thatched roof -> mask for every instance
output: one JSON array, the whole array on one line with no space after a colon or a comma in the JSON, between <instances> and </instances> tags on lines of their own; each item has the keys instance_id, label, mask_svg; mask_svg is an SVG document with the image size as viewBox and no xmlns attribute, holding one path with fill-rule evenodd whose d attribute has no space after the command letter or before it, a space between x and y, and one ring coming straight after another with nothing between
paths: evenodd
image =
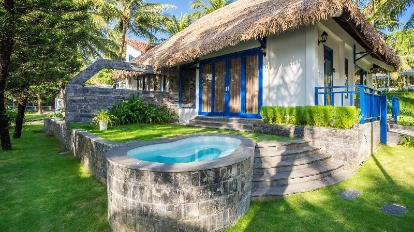
<instances>
[{"instance_id":1,"label":"thatched roof","mask_svg":"<svg viewBox=\"0 0 414 232\"><path fill-rule=\"evenodd\" d=\"M163 67L169 67L192 62L205 55L239 44L240 42L257 39L279 34L286 31L313 24L334 17L346 14L351 22L358 30L370 46L375 54L388 64L397 69L400 64L400 59L396 54L385 42L381 36L364 17L352 0L238 0L231 4L201 18L163 43L151 49L145 54L133 61L142 64L152 65L156 69Z\"/></svg>"}]
</instances>

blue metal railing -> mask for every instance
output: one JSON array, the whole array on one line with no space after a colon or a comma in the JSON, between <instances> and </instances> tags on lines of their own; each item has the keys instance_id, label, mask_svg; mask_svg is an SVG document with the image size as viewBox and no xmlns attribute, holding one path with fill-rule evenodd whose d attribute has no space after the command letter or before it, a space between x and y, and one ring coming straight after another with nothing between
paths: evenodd
<instances>
[{"instance_id":1,"label":"blue metal railing","mask_svg":"<svg viewBox=\"0 0 414 232\"><path fill-rule=\"evenodd\" d=\"M320 105L319 99L321 94L323 97L323 105L341 106L345 106L345 102L348 101L348 106L356 106L360 108L361 112L361 125L367 121L379 120L381 115L381 98L386 97L382 95L381 91L362 85L351 85L349 86L337 86L319 87L315 87L315 105ZM339 98L339 105L337 102Z\"/></svg>"}]
</instances>

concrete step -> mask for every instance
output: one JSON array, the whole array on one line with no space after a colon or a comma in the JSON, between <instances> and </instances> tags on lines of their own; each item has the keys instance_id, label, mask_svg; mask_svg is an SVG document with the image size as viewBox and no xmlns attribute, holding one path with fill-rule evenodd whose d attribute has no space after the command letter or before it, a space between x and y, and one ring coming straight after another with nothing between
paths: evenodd
<instances>
[{"instance_id":1,"label":"concrete step","mask_svg":"<svg viewBox=\"0 0 414 232\"><path fill-rule=\"evenodd\" d=\"M216 122L237 123L248 124L261 123L261 119L242 118L232 117L218 117L202 116L198 116L194 118L193 121L202 121L207 122L205 121Z\"/></svg>"},{"instance_id":2,"label":"concrete step","mask_svg":"<svg viewBox=\"0 0 414 232\"><path fill-rule=\"evenodd\" d=\"M283 148L276 148L272 147L258 148L255 149L255 158L264 157L270 157L285 156L287 157L299 159L299 158L304 157L311 154L317 154L320 150L320 148L318 148L307 146L303 146L305 147L297 148L291 148L287 147Z\"/></svg>"},{"instance_id":3,"label":"concrete step","mask_svg":"<svg viewBox=\"0 0 414 232\"><path fill-rule=\"evenodd\" d=\"M253 129L253 125L251 124L234 123L224 122L204 121L200 120L193 120L189 122L189 125L194 126L206 128L225 129L235 130L242 131L252 131Z\"/></svg>"},{"instance_id":4,"label":"concrete step","mask_svg":"<svg viewBox=\"0 0 414 232\"><path fill-rule=\"evenodd\" d=\"M312 154L310 155L305 155L299 158L286 156L274 156L256 157L254 163L254 168L260 169L277 168L287 167L298 166L303 166L323 161L325 161L331 158L331 156L329 155L316 154Z\"/></svg>"},{"instance_id":5,"label":"concrete step","mask_svg":"<svg viewBox=\"0 0 414 232\"><path fill-rule=\"evenodd\" d=\"M259 148L272 148L278 150L288 149L301 148L305 147L310 146L309 141L299 139L297 140L292 140L287 142L269 141L262 141L257 143L256 147Z\"/></svg>"},{"instance_id":6,"label":"concrete step","mask_svg":"<svg viewBox=\"0 0 414 232\"><path fill-rule=\"evenodd\" d=\"M263 200L275 198L281 198L290 195L310 191L316 190L322 188L339 183L353 176L354 172L344 169L339 170L331 173L332 174L321 178L308 181L309 182L291 184L283 186L265 187L258 188L254 188L252 192L252 199L257 200Z\"/></svg>"},{"instance_id":7,"label":"concrete step","mask_svg":"<svg viewBox=\"0 0 414 232\"><path fill-rule=\"evenodd\" d=\"M287 185L294 183L304 183L313 180L322 178L329 175L334 171L339 169L343 167L342 163L331 160L328 162L324 162L320 164L310 165L310 167L304 168L294 166L288 171L284 170L272 169L268 169L263 173L255 173L256 169L254 171L252 183L255 188L270 187L280 186Z\"/></svg>"},{"instance_id":8,"label":"concrete step","mask_svg":"<svg viewBox=\"0 0 414 232\"><path fill-rule=\"evenodd\" d=\"M406 135L414 138L414 131L402 129L389 129L389 132L396 133L402 135Z\"/></svg>"}]
</instances>

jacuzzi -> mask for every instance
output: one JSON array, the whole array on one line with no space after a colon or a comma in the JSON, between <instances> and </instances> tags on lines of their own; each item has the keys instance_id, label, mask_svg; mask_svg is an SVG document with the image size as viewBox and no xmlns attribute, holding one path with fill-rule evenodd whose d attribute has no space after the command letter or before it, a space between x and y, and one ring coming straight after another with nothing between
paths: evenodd
<instances>
[{"instance_id":1,"label":"jacuzzi","mask_svg":"<svg viewBox=\"0 0 414 232\"><path fill-rule=\"evenodd\" d=\"M254 153L254 143L250 140L240 136L216 135L192 135L154 141L141 141L129 143L110 151L107 155L108 165L107 185L108 189L108 207L109 221L113 231L220 231L235 223L246 212L250 205L251 187Z\"/></svg>"}]
</instances>

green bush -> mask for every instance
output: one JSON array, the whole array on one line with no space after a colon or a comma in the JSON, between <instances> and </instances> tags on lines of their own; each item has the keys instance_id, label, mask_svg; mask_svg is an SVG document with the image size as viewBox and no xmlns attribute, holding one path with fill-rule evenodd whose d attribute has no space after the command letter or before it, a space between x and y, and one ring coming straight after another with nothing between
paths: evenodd
<instances>
[{"instance_id":1,"label":"green bush","mask_svg":"<svg viewBox=\"0 0 414 232\"><path fill-rule=\"evenodd\" d=\"M10 109L6 111L7 116L9 120L10 124L14 125L16 120L17 113L17 109Z\"/></svg>"},{"instance_id":2,"label":"green bush","mask_svg":"<svg viewBox=\"0 0 414 232\"><path fill-rule=\"evenodd\" d=\"M149 124L160 123L169 123L174 121L177 119L177 115L166 106L161 106L143 101L138 96L134 96L113 107L109 112L115 119L115 124L119 124L126 125L124 124L143 123Z\"/></svg>"},{"instance_id":3,"label":"green bush","mask_svg":"<svg viewBox=\"0 0 414 232\"><path fill-rule=\"evenodd\" d=\"M359 110L354 107L345 107L323 106L308 106L286 107L276 107L264 106L262 109L262 113L263 121L268 124L286 124L310 126L324 127L343 128L352 128L355 124L359 122L360 118Z\"/></svg>"}]
</instances>

